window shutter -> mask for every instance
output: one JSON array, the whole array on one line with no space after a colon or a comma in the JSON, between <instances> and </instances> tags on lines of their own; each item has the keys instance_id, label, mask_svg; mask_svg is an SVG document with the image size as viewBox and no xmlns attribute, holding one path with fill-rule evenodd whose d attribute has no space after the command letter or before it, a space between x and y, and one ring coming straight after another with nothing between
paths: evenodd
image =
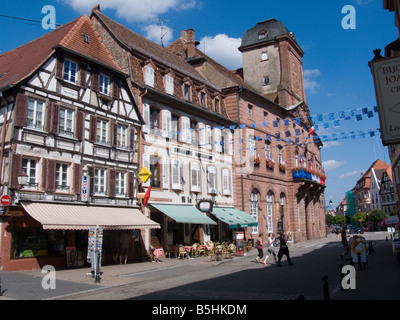
<instances>
[{"instance_id":1,"label":"window shutter","mask_svg":"<svg viewBox=\"0 0 400 320\"><path fill-rule=\"evenodd\" d=\"M99 85L100 87L99 79L100 75L98 70L94 69L96 70L93 70L92 79L92 90L96 92L99 92Z\"/></svg>"},{"instance_id":2,"label":"window shutter","mask_svg":"<svg viewBox=\"0 0 400 320\"><path fill-rule=\"evenodd\" d=\"M97 121L97 117L93 115L91 115L90 118L89 138L89 142L94 143L96 140Z\"/></svg>"},{"instance_id":3,"label":"window shutter","mask_svg":"<svg viewBox=\"0 0 400 320\"><path fill-rule=\"evenodd\" d=\"M199 143L199 147L203 149L205 149L206 143L206 132L204 123L199 123L198 126Z\"/></svg>"},{"instance_id":4,"label":"window shutter","mask_svg":"<svg viewBox=\"0 0 400 320\"><path fill-rule=\"evenodd\" d=\"M116 121L112 120L110 120L110 128L111 142L113 147L116 147L117 145L117 141L118 127L118 123Z\"/></svg>"},{"instance_id":5,"label":"window shutter","mask_svg":"<svg viewBox=\"0 0 400 320\"><path fill-rule=\"evenodd\" d=\"M162 123L162 136L165 137L172 137L172 133L171 116L171 112L168 110L163 110L161 111Z\"/></svg>"},{"instance_id":6,"label":"window shutter","mask_svg":"<svg viewBox=\"0 0 400 320\"><path fill-rule=\"evenodd\" d=\"M59 53L57 56L56 74L56 78L60 80L64 79L63 78L64 68L64 57L63 55Z\"/></svg>"},{"instance_id":7,"label":"window shutter","mask_svg":"<svg viewBox=\"0 0 400 320\"><path fill-rule=\"evenodd\" d=\"M76 194L80 194L81 192L81 183L82 175L81 168L81 164L75 163L74 166L73 171L74 169L74 193Z\"/></svg>"},{"instance_id":8,"label":"window shutter","mask_svg":"<svg viewBox=\"0 0 400 320\"><path fill-rule=\"evenodd\" d=\"M128 197L130 198L134 198L135 192L135 187L134 183L135 179L135 175L134 172L130 171L128 173Z\"/></svg>"},{"instance_id":9,"label":"window shutter","mask_svg":"<svg viewBox=\"0 0 400 320\"><path fill-rule=\"evenodd\" d=\"M75 138L79 140L79 141L83 141L84 140L85 122L84 116L84 112L80 110L79 109L76 113L76 123L75 134Z\"/></svg>"},{"instance_id":10,"label":"window shutter","mask_svg":"<svg viewBox=\"0 0 400 320\"><path fill-rule=\"evenodd\" d=\"M150 108L149 104L145 103L143 105L143 117L145 124L143 126L143 132L145 133L149 133L150 131Z\"/></svg>"},{"instance_id":11,"label":"window shutter","mask_svg":"<svg viewBox=\"0 0 400 320\"><path fill-rule=\"evenodd\" d=\"M131 126L129 131L130 133L129 141L130 145L129 143L129 148L134 151L135 151L135 147L136 135L135 127Z\"/></svg>"},{"instance_id":12,"label":"window shutter","mask_svg":"<svg viewBox=\"0 0 400 320\"><path fill-rule=\"evenodd\" d=\"M45 169L46 175L46 186L45 191L54 192L55 192L56 188L55 183L55 178L56 162L55 160L47 159L46 170Z\"/></svg>"},{"instance_id":13,"label":"window shutter","mask_svg":"<svg viewBox=\"0 0 400 320\"><path fill-rule=\"evenodd\" d=\"M228 169L224 169L222 170L223 188L223 194L225 195L229 195L231 194L231 190L230 185L231 185L230 178L230 172Z\"/></svg>"},{"instance_id":14,"label":"window shutter","mask_svg":"<svg viewBox=\"0 0 400 320\"><path fill-rule=\"evenodd\" d=\"M57 102L51 101L48 108L48 129L49 133L54 134L58 134L59 132L59 118L60 108Z\"/></svg>"},{"instance_id":15,"label":"window shutter","mask_svg":"<svg viewBox=\"0 0 400 320\"><path fill-rule=\"evenodd\" d=\"M214 150L217 152L222 152L221 139L222 135L221 134L221 129L217 128L214 128L214 146L215 144Z\"/></svg>"},{"instance_id":16,"label":"window shutter","mask_svg":"<svg viewBox=\"0 0 400 320\"><path fill-rule=\"evenodd\" d=\"M80 85L84 88L86 88L86 82L87 72L86 70L87 66L86 62L81 62L80 75Z\"/></svg>"},{"instance_id":17,"label":"window shutter","mask_svg":"<svg viewBox=\"0 0 400 320\"><path fill-rule=\"evenodd\" d=\"M119 87L120 80L119 79L115 77L114 79L113 77L113 86L112 84L113 90L113 97L114 99L118 99L119 97L120 88Z\"/></svg>"},{"instance_id":18,"label":"window shutter","mask_svg":"<svg viewBox=\"0 0 400 320\"><path fill-rule=\"evenodd\" d=\"M143 167L146 167L148 171L149 169L150 171L150 155L146 154L143 154ZM143 183L143 187L144 186L148 187L150 184L150 179L152 178L150 178L146 181L148 182Z\"/></svg>"},{"instance_id":19,"label":"window shutter","mask_svg":"<svg viewBox=\"0 0 400 320\"><path fill-rule=\"evenodd\" d=\"M206 149L208 150L212 150L212 131L211 127L207 125L206 128Z\"/></svg>"},{"instance_id":20,"label":"window shutter","mask_svg":"<svg viewBox=\"0 0 400 320\"><path fill-rule=\"evenodd\" d=\"M116 194L116 170L114 169L109 169L108 174L108 181L109 185L108 186L109 196L110 198L114 198Z\"/></svg>"},{"instance_id":21,"label":"window shutter","mask_svg":"<svg viewBox=\"0 0 400 320\"><path fill-rule=\"evenodd\" d=\"M191 191L194 192L199 192L201 191L200 178L200 167L198 163L191 163L190 167L191 175Z\"/></svg>"},{"instance_id":22,"label":"window shutter","mask_svg":"<svg viewBox=\"0 0 400 320\"><path fill-rule=\"evenodd\" d=\"M22 127L26 126L26 118L28 102L28 97L24 94L18 93L16 100L16 115L15 126Z\"/></svg>"},{"instance_id":23,"label":"window shutter","mask_svg":"<svg viewBox=\"0 0 400 320\"><path fill-rule=\"evenodd\" d=\"M181 182L181 161L177 159L173 159L172 162L172 189L176 190L180 190L182 189Z\"/></svg>"},{"instance_id":24,"label":"window shutter","mask_svg":"<svg viewBox=\"0 0 400 320\"><path fill-rule=\"evenodd\" d=\"M12 159L12 171L11 169L12 174L10 183L10 187L13 188L19 188L18 180L17 178L20 173L21 173L22 163L22 155L18 154L13 154Z\"/></svg>"},{"instance_id":25,"label":"window shutter","mask_svg":"<svg viewBox=\"0 0 400 320\"><path fill-rule=\"evenodd\" d=\"M148 66L145 66L145 84L152 87L154 86L154 69Z\"/></svg>"},{"instance_id":26,"label":"window shutter","mask_svg":"<svg viewBox=\"0 0 400 320\"><path fill-rule=\"evenodd\" d=\"M230 132L231 131L227 132L225 144L225 149L228 154L229 155L233 155L233 150L234 146L232 137L233 137L232 133Z\"/></svg>"},{"instance_id":27,"label":"window shutter","mask_svg":"<svg viewBox=\"0 0 400 320\"><path fill-rule=\"evenodd\" d=\"M207 170L208 172L208 192L211 194L215 194L217 193L216 178L216 168L212 166L209 166Z\"/></svg>"},{"instance_id":28,"label":"window shutter","mask_svg":"<svg viewBox=\"0 0 400 320\"><path fill-rule=\"evenodd\" d=\"M167 75L166 77L165 75L165 81L166 93L173 95L174 91L174 81L173 77Z\"/></svg>"},{"instance_id":29,"label":"window shutter","mask_svg":"<svg viewBox=\"0 0 400 320\"><path fill-rule=\"evenodd\" d=\"M169 159L170 158L167 157L163 158L162 168L163 182L163 189L169 189L170 185L169 176L170 175L169 171Z\"/></svg>"},{"instance_id":30,"label":"window shutter","mask_svg":"<svg viewBox=\"0 0 400 320\"><path fill-rule=\"evenodd\" d=\"M182 117L180 118L181 122L181 140L179 141L189 143L191 142L190 119L187 117Z\"/></svg>"}]
</instances>

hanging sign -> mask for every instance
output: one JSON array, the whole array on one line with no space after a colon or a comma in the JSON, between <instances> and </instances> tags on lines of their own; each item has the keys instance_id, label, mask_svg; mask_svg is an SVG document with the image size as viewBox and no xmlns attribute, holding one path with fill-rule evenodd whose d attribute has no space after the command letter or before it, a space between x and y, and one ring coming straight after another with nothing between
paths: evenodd
<instances>
[{"instance_id":1,"label":"hanging sign","mask_svg":"<svg viewBox=\"0 0 400 320\"><path fill-rule=\"evenodd\" d=\"M151 174L146 167L143 167L139 173L138 176L142 181L144 183L146 183L149 178L150 178Z\"/></svg>"},{"instance_id":2,"label":"hanging sign","mask_svg":"<svg viewBox=\"0 0 400 320\"><path fill-rule=\"evenodd\" d=\"M400 143L400 57L395 58L385 58L377 60L371 62L371 68L374 80L381 131L381 136L383 145L390 145Z\"/></svg>"}]
</instances>

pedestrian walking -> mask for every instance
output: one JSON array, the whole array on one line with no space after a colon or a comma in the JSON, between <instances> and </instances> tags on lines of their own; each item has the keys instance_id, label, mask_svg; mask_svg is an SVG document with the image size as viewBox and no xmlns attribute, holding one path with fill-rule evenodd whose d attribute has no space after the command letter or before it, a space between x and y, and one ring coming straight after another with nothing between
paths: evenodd
<instances>
[{"instance_id":1,"label":"pedestrian walking","mask_svg":"<svg viewBox=\"0 0 400 320\"><path fill-rule=\"evenodd\" d=\"M264 264L265 266L268 259L272 254L273 256L276 264L277 262L276 253L274 247L275 238L273 233L269 233L268 236L267 242L268 246L268 253L264 261Z\"/></svg>"},{"instance_id":2,"label":"pedestrian walking","mask_svg":"<svg viewBox=\"0 0 400 320\"><path fill-rule=\"evenodd\" d=\"M349 246L347 238L348 237L346 233L346 226L344 226L342 227L341 236L341 241L344 251L341 255L341 259L343 260L347 260L349 259L349 255L350 249L349 251Z\"/></svg>"},{"instance_id":3,"label":"pedestrian walking","mask_svg":"<svg viewBox=\"0 0 400 320\"><path fill-rule=\"evenodd\" d=\"M281 267L281 260L283 256L284 255L285 255L288 261L289 266L293 266L294 265L291 261L289 253L289 249L287 245L287 237L286 233L281 233L280 235L279 233L280 247L280 248L278 252L278 259L277 266Z\"/></svg>"},{"instance_id":4,"label":"pedestrian walking","mask_svg":"<svg viewBox=\"0 0 400 320\"><path fill-rule=\"evenodd\" d=\"M263 234L261 233L260 233L256 243L258 252L258 256L256 258L256 262L261 262L262 264L263 252L263 247L262 247L264 243L262 238Z\"/></svg>"}]
</instances>

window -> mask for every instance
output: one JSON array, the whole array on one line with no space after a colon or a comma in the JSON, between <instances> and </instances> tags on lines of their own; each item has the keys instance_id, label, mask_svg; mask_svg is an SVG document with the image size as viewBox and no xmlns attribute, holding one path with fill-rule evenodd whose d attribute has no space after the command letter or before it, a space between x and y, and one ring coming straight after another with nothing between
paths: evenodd
<instances>
[{"instance_id":1,"label":"window","mask_svg":"<svg viewBox=\"0 0 400 320\"><path fill-rule=\"evenodd\" d=\"M126 196L126 174L123 172L116 172L116 184L115 189L117 197L118 196Z\"/></svg>"},{"instance_id":2,"label":"window","mask_svg":"<svg viewBox=\"0 0 400 320\"><path fill-rule=\"evenodd\" d=\"M163 158L162 169L162 177L163 189L169 189L170 182L169 177L169 159L170 158L167 157Z\"/></svg>"},{"instance_id":3,"label":"window","mask_svg":"<svg viewBox=\"0 0 400 320\"><path fill-rule=\"evenodd\" d=\"M222 179L223 191L223 195L231 195L231 175L229 170L227 169L223 169L222 172Z\"/></svg>"},{"instance_id":4,"label":"window","mask_svg":"<svg viewBox=\"0 0 400 320\"><path fill-rule=\"evenodd\" d=\"M175 159L173 159L171 164L172 168L172 189L176 190L180 190L182 189L181 180L181 172L182 164L181 160Z\"/></svg>"},{"instance_id":5,"label":"window","mask_svg":"<svg viewBox=\"0 0 400 320\"><path fill-rule=\"evenodd\" d=\"M161 113L162 136L165 137L172 137L172 131L171 116L171 112L168 110L162 110Z\"/></svg>"},{"instance_id":6,"label":"window","mask_svg":"<svg viewBox=\"0 0 400 320\"><path fill-rule=\"evenodd\" d=\"M64 63L64 74L63 79L67 81L72 83L76 83L77 79L76 80L77 69L77 65L76 63L66 59Z\"/></svg>"},{"instance_id":7,"label":"window","mask_svg":"<svg viewBox=\"0 0 400 320\"><path fill-rule=\"evenodd\" d=\"M253 115L253 106L249 104L248 107L248 116L250 119Z\"/></svg>"},{"instance_id":8,"label":"window","mask_svg":"<svg viewBox=\"0 0 400 320\"><path fill-rule=\"evenodd\" d=\"M213 149L217 152L222 152L222 147L221 143L222 139L222 134L221 129L218 128L214 128L214 141L215 149Z\"/></svg>"},{"instance_id":9,"label":"window","mask_svg":"<svg viewBox=\"0 0 400 320\"><path fill-rule=\"evenodd\" d=\"M108 122L105 120L97 120L97 129L96 138L96 142L100 143L107 144L108 130Z\"/></svg>"},{"instance_id":10,"label":"window","mask_svg":"<svg viewBox=\"0 0 400 320\"><path fill-rule=\"evenodd\" d=\"M117 130L117 147L127 148L127 135L128 129L126 126L122 125L118 125Z\"/></svg>"},{"instance_id":11,"label":"window","mask_svg":"<svg viewBox=\"0 0 400 320\"><path fill-rule=\"evenodd\" d=\"M95 169L94 172L94 193L96 194L105 195L106 189L106 170L100 169Z\"/></svg>"},{"instance_id":12,"label":"window","mask_svg":"<svg viewBox=\"0 0 400 320\"><path fill-rule=\"evenodd\" d=\"M219 113L220 107L220 103L219 99L215 99L215 103L214 101L215 105L215 112L218 113Z\"/></svg>"},{"instance_id":13,"label":"window","mask_svg":"<svg viewBox=\"0 0 400 320\"><path fill-rule=\"evenodd\" d=\"M257 222L258 220L258 196L256 191L252 191L251 196L251 215ZM252 233L258 233L258 225L252 227Z\"/></svg>"},{"instance_id":14,"label":"window","mask_svg":"<svg viewBox=\"0 0 400 320\"><path fill-rule=\"evenodd\" d=\"M269 76L265 76L263 79L263 85L269 85L270 83L270 77Z\"/></svg>"},{"instance_id":15,"label":"window","mask_svg":"<svg viewBox=\"0 0 400 320\"><path fill-rule=\"evenodd\" d=\"M61 164L57 163L56 166L56 180L55 182L56 186L56 190L67 191L69 191L68 180L68 165L66 164Z\"/></svg>"},{"instance_id":16,"label":"window","mask_svg":"<svg viewBox=\"0 0 400 320\"><path fill-rule=\"evenodd\" d=\"M152 108L150 108L150 132L155 133L153 134L158 134L159 124L159 115L160 111L156 109Z\"/></svg>"},{"instance_id":17,"label":"window","mask_svg":"<svg viewBox=\"0 0 400 320\"><path fill-rule=\"evenodd\" d=\"M206 128L206 147L207 145L206 149L211 150L213 149L212 136L212 129L211 127L207 125Z\"/></svg>"},{"instance_id":18,"label":"window","mask_svg":"<svg viewBox=\"0 0 400 320\"><path fill-rule=\"evenodd\" d=\"M160 168L161 158L151 155L150 158L150 169L151 175L150 179L151 179L150 185L153 187L160 188L161 184L160 177Z\"/></svg>"},{"instance_id":19,"label":"window","mask_svg":"<svg viewBox=\"0 0 400 320\"><path fill-rule=\"evenodd\" d=\"M171 118L171 122L172 138L174 139L178 139L178 121L179 121L177 116L172 115Z\"/></svg>"},{"instance_id":20,"label":"window","mask_svg":"<svg viewBox=\"0 0 400 320\"><path fill-rule=\"evenodd\" d=\"M207 169L208 190L208 193L213 194L217 194L217 181L216 172L216 168L212 166L208 166Z\"/></svg>"},{"instance_id":21,"label":"window","mask_svg":"<svg viewBox=\"0 0 400 320\"><path fill-rule=\"evenodd\" d=\"M22 162L22 172L25 172L28 176L28 180L26 186L31 187L37 187L36 172L37 174L37 162L36 160L28 159L23 159Z\"/></svg>"},{"instance_id":22,"label":"window","mask_svg":"<svg viewBox=\"0 0 400 320\"><path fill-rule=\"evenodd\" d=\"M190 86L186 84L184 86L184 98L186 101L190 101Z\"/></svg>"},{"instance_id":23,"label":"window","mask_svg":"<svg viewBox=\"0 0 400 320\"><path fill-rule=\"evenodd\" d=\"M199 145L200 148L204 149L206 144L206 134L205 125L203 123L199 123L198 125Z\"/></svg>"},{"instance_id":24,"label":"window","mask_svg":"<svg viewBox=\"0 0 400 320\"><path fill-rule=\"evenodd\" d=\"M165 78L165 89L167 94L173 95L174 93L174 80L172 76L166 75Z\"/></svg>"},{"instance_id":25,"label":"window","mask_svg":"<svg viewBox=\"0 0 400 320\"><path fill-rule=\"evenodd\" d=\"M150 132L150 105L146 103L144 103L143 106L143 117L145 124L143 126L143 132L147 133Z\"/></svg>"},{"instance_id":26,"label":"window","mask_svg":"<svg viewBox=\"0 0 400 320\"><path fill-rule=\"evenodd\" d=\"M201 179L200 178L200 174L201 170L200 169L200 165L197 163L192 163L190 164L190 168L191 174L190 172L191 190L193 192L199 192L201 191L201 187L200 183Z\"/></svg>"},{"instance_id":27,"label":"window","mask_svg":"<svg viewBox=\"0 0 400 320\"><path fill-rule=\"evenodd\" d=\"M267 209L267 227L268 233L273 232L273 220L272 215L273 217L272 211L273 206L272 193L270 192L268 192L267 197Z\"/></svg>"},{"instance_id":28,"label":"window","mask_svg":"<svg viewBox=\"0 0 400 320\"><path fill-rule=\"evenodd\" d=\"M280 146L278 146L278 164L284 164L284 162L282 154L282 147Z\"/></svg>"},{"instance_id":29,"label":"window","mask_svg":"<svg viewBox=\"0 0 400 320\"><path fill-rule=\"evenodd\" d=\"M59 134L71 136L73 135L73 118L74 112L71 110L66 108L60 107L59 120Z\"/></svg>"},{"instance_id":30,"label":"window","mask_svg":"<svg viewBox=\"0 0 400 320\"><path fill-rule=\"evenodd\" d=\"M152 87L154 86L154 70L153 68L149 66L145 66L145 84Z\"/></svg>"},{"instance_id":31,"label":"window","mask_svg":"<svg viewBox=\"0 0 400 320\"><path fill-rule=\"evenodd\" d=\"M110 89L110 78L107 76L103 74L100 74L100 83L99 92L105 94L105 95L109 95Z\"/></svg>"},{"instance_id":32,"label":"window","mask_svg":"<svg viewBox=\"0 0 400 320\"><path fill-rule=\"evenodd\" d=\"M201 92L200 95L200 104L202 108L206 108L206 94L203 92Z\"/></svg>"},{"instance_id":33,"label":"window","mask_svg":"<svg viewBox=\"0 0 400 320\"><path fill-rule=\"evenodd\" d=\"M27 127L38 129L43 129L44 119L44 114L43 109L44 103L40 101L32 99L28 99L27 120Z\"/></svg>"},{"instance_id":34,"label":"window","mask_svg":"<svg viewBox=\"0 0 400 320\"><path fill-rule=\"evenodd\" d=\"M184 116L180 117L181 125L181 137L180 141L182 142L191 143L191 138L192 138L191 134L190 125L190 119L187 117L182 117Z\"/></svg>"}]
</instances>

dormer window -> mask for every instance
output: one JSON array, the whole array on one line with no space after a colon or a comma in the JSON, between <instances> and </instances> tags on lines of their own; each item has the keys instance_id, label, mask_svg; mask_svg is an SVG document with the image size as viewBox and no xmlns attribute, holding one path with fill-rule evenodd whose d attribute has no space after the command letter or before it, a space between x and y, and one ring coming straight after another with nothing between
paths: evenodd
<instances>
[{"instance_id":1,"label":"dormer window","mask_svg":"<svg viewBox=\"0 0 400 320\"><path fill-rule=\"evenodd\" d=\"M190 86L187 84L185 84L184 87L184 98L186 101L190 101Z\"/></svg>"},{"instance_id":2,"label":"dormer window","mask_svg":"<svg viewBox=\"0 0 400 320\"><path fill-rule=\"evenodd\" d=\"M258 39L261 40L266 39L264 38L268 38L267 37L268 32L265 30L260 30L262 31L259 31L258 35Z\"/></svg>"},{"instance_id":3,"label":"dormer window","mask_svg":"<svg viewBox=\"0 0 400 320\"><path fill-rule=\"evenodd\" d=\"M150 66L145 66L145 84L149 86L154 87L154 69Z\"/></svg>"},{"instance_id":4,"label":"dormer window","mask_svg":"<svg viewBox=\"0 0 400 320\"><path fill-rule=\"evenodd\" d=\"M168 75L166 75L165 78L165 89L167 94L173 95L174 93L174 80L172 76Z\"/></svg>"},{"instance_id":5,"label":"dormer window","mask_svg":"<svg viewBox=\"0 0 400 320\"><path fill-rule=\"evenodd\" d=\"M107 76L103 74L100 74L99 91L101 93L107 95L109 95L110 91L110 78Z\"/></svg>"},{"instance_id":6,"label":"dormer window","mask_svg":"<svg viewBox=\"0 0 400 320\"><path fill-rule=\"evenodd\" d=\"M84 42L85 42L89 44L90 42L90 40L89 35L88 35L84 33L83 32L83 36Z\"/></svg>"},{"instance_id":7,"label":"dormer window","mask_svg":"<svg viewBox=\"0 0 400 320\"><path fill-rule=\"evenodd\" d=\"M72 83L76 83L77 68L77 64L75 62L65 59L64 66L64 73L63 78L64 80Z\"/></svg>"},{"instance_id":8,"label":"dormer window","mask_svg":"<svg viewBox=\"0 0 400 320\"><path fill-rule=\"evenodd\" d=\"M262 52L261 56L261 60L264 61L268 60L268 52L264 52L266 51Z\"/></svg>"}]
</instances>

